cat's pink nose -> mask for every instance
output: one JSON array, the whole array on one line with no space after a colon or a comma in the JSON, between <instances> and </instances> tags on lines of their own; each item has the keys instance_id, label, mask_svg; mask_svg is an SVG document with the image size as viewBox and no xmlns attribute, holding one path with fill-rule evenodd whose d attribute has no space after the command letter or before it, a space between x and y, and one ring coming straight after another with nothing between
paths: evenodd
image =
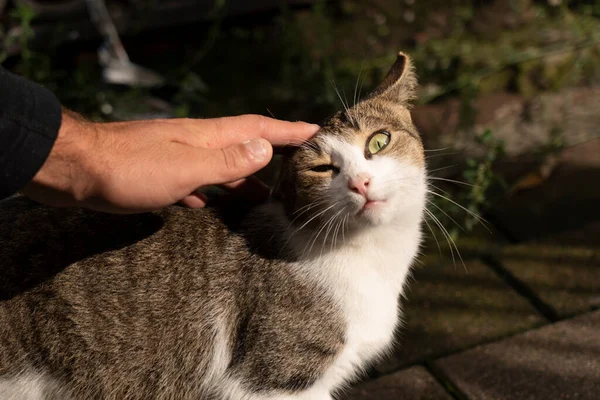
<instances>
[{"instance_id":1,"label":"cat's pink nose","mask_svg":"<svg viewBox=\"0 0 600 400\"><path fill-rule=\"evenodd\" d=\"M349 179L348 184L348 188L352 191L356 193L360 194L366 198L367 198L368 185L369 185L371 178L370 174L362 173L353 178Z\"/></svg>"}]
</instances>

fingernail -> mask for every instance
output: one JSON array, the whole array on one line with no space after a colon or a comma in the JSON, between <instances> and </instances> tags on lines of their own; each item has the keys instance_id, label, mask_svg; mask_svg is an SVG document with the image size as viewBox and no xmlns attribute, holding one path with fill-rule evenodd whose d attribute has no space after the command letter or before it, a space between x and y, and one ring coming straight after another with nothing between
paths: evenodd
<instances>
[{"instance_id":1,"label":"fingernail","mask_svg":"<svg viewBox=\"0 0 600 400\"><path fill-rule=\"evenodd\" d=\"M268 152L264 142L259 139L253 139L243 143L250 155L252 159L258 161L262 161L267 158Z\"/></svg>"},{"instance_id":2,"label":"fingernail","mask_svg":"<svg viewBox=\"0 0 600 400\"><path fill-rule=\"evenodd\" d=\"M319 130L322 128L318 125L316 124L309 124L312 129L315 133Z\"/></svg>"},{"instance_id":3,"label":"fingernail","mask_svg":"<svg viewBox=\"0 0 600 400\"><path fill-rule=\"evenodd\" d=\"M295 122L300 122L304 124L316 133L321 127L319 125L305 122L303 121L297 121Z\"/></svg>"}]
</instances>

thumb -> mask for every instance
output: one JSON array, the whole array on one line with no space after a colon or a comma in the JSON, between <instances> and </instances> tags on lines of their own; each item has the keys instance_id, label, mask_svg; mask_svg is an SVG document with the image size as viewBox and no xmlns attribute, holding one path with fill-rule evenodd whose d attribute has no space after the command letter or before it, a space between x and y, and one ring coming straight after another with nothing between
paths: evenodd
<instances>
[{"instance_id":1,"label":"thumb","mask_svg":"<svg viewBox=\"0 0 600 400\"><path fill-rule=\"evenodd\" d=\"M201 181L199 186L219 184L235 181L249 176L266 166L272 158L273 149L270 143L266 140L258 138L234 145L221 149L201 149L199 154L200 162L196 162L197 168L195 172L195 179Z\"/></svg>"}]
</instances>

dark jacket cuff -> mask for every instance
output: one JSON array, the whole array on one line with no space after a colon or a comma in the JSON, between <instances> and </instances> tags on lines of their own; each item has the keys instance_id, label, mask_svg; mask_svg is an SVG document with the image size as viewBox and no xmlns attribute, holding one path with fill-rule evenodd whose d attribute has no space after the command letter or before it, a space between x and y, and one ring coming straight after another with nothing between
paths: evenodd
<instances>
[{"instance_id":1,"label":"dark jacket cuff","mask_svg":"<svg viewBox=\"0 0 600 400\"><path fill-rule=\"evenodd\" d=\"M49 154L57 137L62 118L60 102L51 92L41 86L9 72L0 67L0 199L8 197L17 192L29 183L42 166Z\"/></svg>"}]
</instances>

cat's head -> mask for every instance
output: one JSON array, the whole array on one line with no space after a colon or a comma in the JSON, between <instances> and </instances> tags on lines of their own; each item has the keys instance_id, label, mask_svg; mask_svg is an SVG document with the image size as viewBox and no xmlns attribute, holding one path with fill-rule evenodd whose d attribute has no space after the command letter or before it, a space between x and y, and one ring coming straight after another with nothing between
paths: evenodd
<instances>
[{"instance_id":1,"label":"cat's head","mask_svg":"<svg viewBox=\"0 0 600 400\"><path fill-rule=\"evenodd\" d=\"M411 119L409 101L415 96L416 78L410 59L401 52L381 84L363 100L350 108L337 113L322 124L322 128L312 139L296 149L284 162L282 178L276 190L282 198L288 215L295 225L302 224L316 228L329 224L335 225L345 219L345 226L351 230L398 223L407 218L420 218L424 205L426 188L424 151L420 137Z\"/></svg>"}]
</instances>

